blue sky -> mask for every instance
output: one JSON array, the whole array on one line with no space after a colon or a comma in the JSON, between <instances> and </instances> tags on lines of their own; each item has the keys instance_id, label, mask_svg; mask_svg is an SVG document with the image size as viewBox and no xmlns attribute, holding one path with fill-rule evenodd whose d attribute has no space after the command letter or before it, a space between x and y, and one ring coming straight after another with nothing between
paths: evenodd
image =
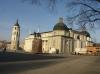
<instances>
[{"instance_id":1,"label":"blue sky","mask_svg":"<svg viewBox=\"0 0 100 74\"><path fill-rule=\"evenodd\" d=\"M11 36L11 33L12 27L16 22L17 18L18 18L20 26L21 26L21 39L24 39L29 33L30 30L32 32L37 31L38 27L40 28L40 32L49 31L53 29L53 27L57 22L59 17L64 17L65 19L67 15L70 15L67 10L62 7L63 4L61 4L57 7L60 9L55 12L56 13L51 14L48 9L47 9L43 7L42 8L38 6L34 6L28 3L27 2L23 3L19 0L0 0L0 40L10 40ZM99 31L95 33L95 35L96 39L97 39L99 43L100 41L100 40L98 36L96 36L97 35L99 34Z\"/></svg>"}]
</instances>

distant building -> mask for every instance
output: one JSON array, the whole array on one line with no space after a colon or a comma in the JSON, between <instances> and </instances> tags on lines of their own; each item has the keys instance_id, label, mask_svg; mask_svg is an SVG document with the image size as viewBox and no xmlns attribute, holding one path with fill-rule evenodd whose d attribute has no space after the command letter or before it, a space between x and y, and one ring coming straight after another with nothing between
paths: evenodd
<instances>
[{"instance_id":1,"label":"distant building","mask_svg":"<svg viewBox=\"0 0 100 74\"><path fill-rule=\"evenodd\" d=\"M37 38L35 35L35 33L31 34L27 37L26 36L25 41L24 50L27 52L32 52L37 50L34 50L33 51L34 44L33 46L33 42L35 38L43 40L42 41L42 53L51 53L51 49L52 50L54 54L54 50L56 54L57 53L64 53L68 54L74 52L74 49L77 48L85 48L87 46L91 46L92 44L91 38L90 34L86 31L76 31L71 29L67 27L63 20L63 18L60 18L58 23L55 25L54 26L53 30L51 31L39 33L40 35L41 36ZM40 49L36 49L38 50Z\"/></svg>"},{"instance_id":2,"label":"distant building","mask_svg":"<svg viewBox=\"0 0 100 74\"><path fill-rule=\"evenodd\" d=\"M20 32L20 26L18 22L18 20L17 20L15 25L13 26L12 30L11 43L11 48L9 48L13 51L17 51L15 50L19 49L19 44Z\"/></svg>"},{"instance_id":3,"label":"distant building","mask_svg":"<svg viewBox=\"0 0 100 74\"><path fill-rule=\"evenodd\" d=\"M0 49L4 49L2 48L6 47L5 41L0 41Z\"/></svg>"},{"instance_id":4,"label":"distant building","mask_svg":"<svg viewBox=\"0 0 100 74\"><path fill-rule=\"evenodd\" d=\"M93 46L96 47L100 47L100 43L94 43Z\"/></svg>"},{"instance_id":5,"label":"distant building","mask_svg":"<svg viewBox=\"0 0 100 74\"><path fill-rule=\"evenodd\" d=\"M6 42L6 47L7 51L9 51L11 46L11 42Z\"/></svg>"},{"instance_id":6,"label":"distant building","mask_svg":"<svg viewBox=\"0 0 100 74\"><path fill-rule=\"evenodd\" d=\"M1 41L0 42L0 51L3 51L6 47L6 51L9 51L11 43L5 40Z\"/></svg>"},{"instance_id":7,"label":"distant building","mask_svg":"<svg viewBox=\"0 0 100 74\"><path fill-rule=\"evenodd\" d=\"M87 51L89 54L96 55L100 55L100 43L94 43L93 46L87 46Z\"/></svg>"}]
</instances>

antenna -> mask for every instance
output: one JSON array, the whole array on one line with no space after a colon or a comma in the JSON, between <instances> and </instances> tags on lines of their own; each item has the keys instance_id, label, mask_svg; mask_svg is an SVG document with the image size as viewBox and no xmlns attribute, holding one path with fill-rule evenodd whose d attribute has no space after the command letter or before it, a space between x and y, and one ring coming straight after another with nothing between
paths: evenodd
<instances>
[{"instance_id":1,"label":"antenna","mask_svg":"<svg viewBox=\"0 0 100 74\"><path fill-rule=\"evenodd\" d=\"M31 34L31 30L29 28L29 34Z\"/></svg>"},{"instance_id":2,"label":"antenna","mask_svg":"<svg viewBox=\"0 0 100 74\"><path fill-rule=\"evenodd\" d=\"M38 26L37 33L41 32L40 31L39 24Z\"/></svg>"}]
</instances>

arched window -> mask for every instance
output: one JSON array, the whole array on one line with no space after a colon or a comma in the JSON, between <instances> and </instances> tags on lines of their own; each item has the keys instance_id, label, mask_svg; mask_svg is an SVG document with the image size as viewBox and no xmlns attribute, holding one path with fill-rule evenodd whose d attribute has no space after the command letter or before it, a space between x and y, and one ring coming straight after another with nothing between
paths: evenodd
<instances>
[{"instance_id":1,"label":"arched window","mask_svg":"<svg viewBox=\"0 0 100 74\"><path fill-rule=\"evenodd\" d=\"M80 39L80 36L78 34L77 39Z\"/></svg>"},{"instance_id":2,"label":"arched window","mask_svg":"<svg viewBox=\"0 0 100 74\"><path fill-rule=\"evenodd\" d=\"M17 31L16 36L18 36L18 32Z\"/></svg>"},{"instance_id":3,"label":"arched window","mask_svg":"<svg viewBox=\"0 0 100 74\"><path fill-rule=\"evenodd\" d=\"M15 29L16 31L16 26Z\"/></svg>"}]
</instances>

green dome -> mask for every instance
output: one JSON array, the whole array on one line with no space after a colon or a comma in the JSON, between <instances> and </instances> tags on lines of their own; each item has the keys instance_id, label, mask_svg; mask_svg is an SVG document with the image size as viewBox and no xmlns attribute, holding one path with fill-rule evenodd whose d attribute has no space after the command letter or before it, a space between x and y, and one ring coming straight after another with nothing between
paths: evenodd
<instances>
[{"instance_id":1,"label":"green dome","mask_svg":"<svg viewBox=\"0 0 100 74\"><path fill-rule=\"evenodd\" d=\"M63 23L63 18L59 18L59 22L54 26L53 30L63 30L68 31L70 29L66 26L67 25Z\"/></svg>"},{"instance_id":2,"label":"green dome","mask_svg":"<svg viewBox=\"0 0 100 74\"><path fill-rule=\"evenodd\" d=\"M62 23L58 23L54 26L53 30L64 30L68 31L70 29L65 25L67 24Z\"/></svg>"}]
</instances>

